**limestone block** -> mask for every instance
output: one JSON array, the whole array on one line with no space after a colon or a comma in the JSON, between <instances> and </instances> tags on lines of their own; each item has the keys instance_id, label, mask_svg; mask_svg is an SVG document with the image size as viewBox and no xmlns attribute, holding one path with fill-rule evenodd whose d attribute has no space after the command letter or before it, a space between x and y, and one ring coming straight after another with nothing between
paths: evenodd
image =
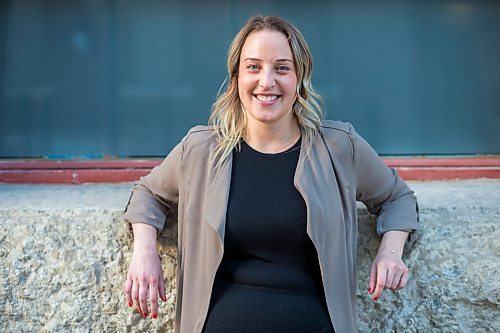
<instances>
[{"instance_id":1,"label":"limestone block","mask_svg":"<svg viewBox=\"0 0 500 333\"><path fill-rule=\"evenodd\" d=\"M376 253L377 237L363 226L360 227L360 238L358 244L358 276L357 301L360 332L500 332L500 275L499 254L495 253L500 237L499 223L500 219L500 209L483 209L479 208L457 209L424 209L421 213L421 221L424 229L416 235L412 250L405 252L404 259L410 270L410 279L406 288L396 292L385 290L381 299L373 302L366 290L371 262ZM359 221L368 220L367 226L375 225L372 217L363 216Z\"/></svg>"},{"instance_id":2,"label":"limestone block","mask_svg":"<svg viewBox=\"0 0 500 333\"><path fill-rule=\"evenodd\" d=\"M160 304L160 315L157 320L145 319L128 307L123 296L123 284L132 250L132 239L128 227L121 219L122 211L55 210L57 211L0 211L1 220L0 285L0 332L169 332L172 325L174 316L173 297L165 304ZM161 255L170 295L174 289L174 264L176 256L175 248L171 246L161 246Z\"/></svg>"},{"instance_id":3,"label":"limestone block","mask_svg":"<svg viewBox=\"0 0 500 333\"><path fill-rule=\"evenodd\" d=\"M119 186L112 185L60 187L22 187L0 185L0 332L172 332L175 294L176 228L175 222L161 234L159 244L169 299L166 303L160 302L159 319L144 318L126 305L122 290L132 251L132 232L121 219L123 207L128 199L130 184ZM412 249L405 252L404 259L410 269L410 279L407 287L396 293L386 290L379 301L373 301L367 291L370 266L380 241L374 230L375 221L363 208L359 209L358 272L357 302L360 332L500 332L500 266L499 262L500 250L500 181L476 181L472 182L439 182L410 184L415 189L420 202L422 231L412 237Z\"/></svg>"}]
</instances>

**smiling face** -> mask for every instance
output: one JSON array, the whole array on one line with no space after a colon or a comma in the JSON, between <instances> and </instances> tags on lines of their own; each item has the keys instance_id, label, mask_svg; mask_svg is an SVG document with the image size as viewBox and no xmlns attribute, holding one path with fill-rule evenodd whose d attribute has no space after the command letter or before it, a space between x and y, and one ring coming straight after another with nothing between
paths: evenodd
<instances>
[{"instance_id":1,"label":"smiling face","mask_svg":"<svg viewBox=\"0 0 500 333\"><path fill-rule=\"evenodd\" d=\"M296 99L297 74L295 70L291 48L284 34L279 31L263 30L251 32L246 39L241 52L238 76L238 88L239 96L247 116L249 126L268 124L273 124L279 122L289 122L293 116L292 107Z\"/></svg>"}]
</instances>

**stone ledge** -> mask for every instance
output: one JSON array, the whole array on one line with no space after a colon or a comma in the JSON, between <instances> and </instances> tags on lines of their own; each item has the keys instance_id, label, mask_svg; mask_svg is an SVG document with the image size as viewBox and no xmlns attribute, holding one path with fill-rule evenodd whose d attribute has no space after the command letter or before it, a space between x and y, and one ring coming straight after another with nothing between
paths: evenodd
<instances>
[{"instance_id":1,"label":"stone ledge","mask_svg":"<svg viewBox=\"0 0 500 333\"><path fill-rule=\"evenodd\" d=\"M162 303L158 320L144 319L127 308L121 291L131 254L132 237L128 228L121 220L123 208L129 197L131 184L94 185L0 185L0 332L87 332L91 331L122 332L171 332L174 315L173 299L176 252L176 228L174 224L160 235L160 249L164 272L171 298L167 303ZM384 292L382 299L374 303L366 292L369 268L379 242L374 230L374 220L360 205L359 209L360 221L358 248L358 285L357 298L360 332L500 332L499 316L500 292L499 276L500 238L500 180L471 180L447 182L409 182L419 199L423 230L419 234L412 250L404 255L411 274L408 286L398 293Z\"/></svg>"}]
</instances>

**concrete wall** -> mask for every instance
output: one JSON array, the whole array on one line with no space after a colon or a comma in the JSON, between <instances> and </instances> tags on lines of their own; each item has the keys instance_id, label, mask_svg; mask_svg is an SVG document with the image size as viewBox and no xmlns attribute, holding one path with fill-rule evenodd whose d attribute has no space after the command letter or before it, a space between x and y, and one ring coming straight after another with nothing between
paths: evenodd
<instances>
[{"instance_id":1,"label":"concrete wall","mask_svg":"<svg viewBox=\"0 0 500 333\"><path fill-rule=\"evenodd\" d=\"M173 311L176 230L174 226L162 233L160 243L161 257L171 299L161 305L158 319L144 318L127 307L121 291L132 249L131 233L121 219L121 214L129 195L130 184L110 185L51 186L45 185L0 185L0 332L172 332ZM360 332L500 332L500 228L500 180L475 180L443 182L410 182L419 200L423 230L413 238L413 249L405 254L411 273L408 287L398 293L385 291L381 300L374 302L366 292L369 268L379 242L374 232L374 220L361 207L358 267L358 300Z\"/></svg>"}]
</instances>

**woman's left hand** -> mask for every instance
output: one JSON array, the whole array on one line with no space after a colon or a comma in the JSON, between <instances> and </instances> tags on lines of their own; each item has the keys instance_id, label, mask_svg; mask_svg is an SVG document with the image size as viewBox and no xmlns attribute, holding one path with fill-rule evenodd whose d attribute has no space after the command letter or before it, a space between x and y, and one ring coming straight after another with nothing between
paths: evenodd
<instances>
[{"instance_id":1,"label":"woman's left hand","mask_svg":"<svg viewBox=\"0 0 500 333\"><path fill-rule=\"evenodd\" d=\"M402 260L400 254L392 250L388 250L381 248L378 253L372 265L369 282L369 293L373 295L373 299L375 300L379 299L384 289L388 288L396 291L406 286L408 279L408 269Z\"/></svg>"},{"instance_id":2,"label":"woman's left hand","mask_svg":"<svg viewBox=\"0 0 500 333\"><path fill-rule=\"evenodd\" d=\"M369 282L369 293L373 295L374 300L378 300L386 287L395 291L405 287L408 279L408 269L401 259L405 242L408 236L408 232L395 230L384 233L382 238L378 253L372 265Z\"/></svg>"}]
</instances>

